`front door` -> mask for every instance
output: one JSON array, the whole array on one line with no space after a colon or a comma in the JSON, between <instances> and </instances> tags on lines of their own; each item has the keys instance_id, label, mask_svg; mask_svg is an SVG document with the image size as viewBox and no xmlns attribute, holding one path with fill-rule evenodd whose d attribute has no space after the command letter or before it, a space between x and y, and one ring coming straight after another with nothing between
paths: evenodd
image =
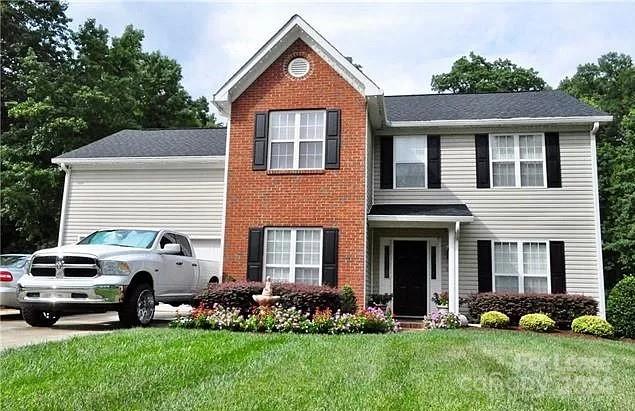
<instances>
[{"instance_id":1,"label":"front door","mask_svg":"<svg viewBox=\"0 0 635 411\"><path fill-rule=\"evenodd\" d=\"M400 316L424 316L427 312L427 246L425 241L401 241L395 240L393 248L393 271L394 279L393 300L394 314Z\"/></svg>"}]
</instances>

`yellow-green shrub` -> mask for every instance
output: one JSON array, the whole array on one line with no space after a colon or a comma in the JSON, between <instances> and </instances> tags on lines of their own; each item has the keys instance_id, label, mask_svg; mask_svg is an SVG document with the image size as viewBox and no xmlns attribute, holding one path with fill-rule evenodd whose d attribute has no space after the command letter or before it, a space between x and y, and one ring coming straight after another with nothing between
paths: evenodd
<instances>
[{"instance_id":1,"label":"yellow-green shrub","mask_svg":"<svg viewBox=\"0 0 635 411\"><path fill-rule=\"evenodd\" d=\"M480 318L480 326L487 328L507 328L510 322L510 320L508 316L498 311L489 311L482 314Z\"/></svg>"},{"instance_id":2,"label":"yellow-green shrub","mask_svg":"<svg viewBox=\"0 0 635 411\"><path fill-rule=\"evenodd\" d=\"M547 332L552 331L555 327L555 321L545 314L537 313L524 315L520 318L519 325L521 329L539 332Z\"/></svg>"},{"instance_id":3,"label":"yellow-green shrub","mask_svg":"<svg viewBox=\"0 0 635 411\"><path fill-rule=\"evenodd\" d=\"M610 323L600 317L587 315L579 317L573 320L571 328L573 332L593 335L601 337L611 337L614 333L614 328Z\"/></svg>"}]
</instances>

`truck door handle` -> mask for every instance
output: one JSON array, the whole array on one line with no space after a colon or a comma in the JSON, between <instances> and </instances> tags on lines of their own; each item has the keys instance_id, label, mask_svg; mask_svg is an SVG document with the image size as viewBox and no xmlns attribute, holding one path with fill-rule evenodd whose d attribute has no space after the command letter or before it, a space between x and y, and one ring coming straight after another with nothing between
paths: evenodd
<instances>
[{"instance_id":1,"label":"truck door handle","mask_svg":"<svg viewBox=\"0 0 635 411\"><path fill-rule=\"evenodd\" d=\"M198 265L196 263L192 263L192 266L195 267Z\"/></svg>"},{"instance_id":2,"label":"truck door handle","mask_svg":"<svg viewBox=\"0 0 635 411\"><path fill-rule=\"evenodd\" d=\"M176 265L180 265L179 266L183 264L183 262L182 261L178 261L177 260Z\"/></svg>"}]
</instances>

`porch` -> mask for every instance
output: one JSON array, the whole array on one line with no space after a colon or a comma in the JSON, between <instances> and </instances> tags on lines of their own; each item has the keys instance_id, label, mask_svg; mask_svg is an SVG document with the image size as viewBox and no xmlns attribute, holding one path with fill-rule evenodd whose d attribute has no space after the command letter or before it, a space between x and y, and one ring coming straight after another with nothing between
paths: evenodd
<instances>
[{"instance_id":1,"label":"porch","mask_svg":"<svg viewBox=\"0 0 635 411\"><path fill-rule=\"evenodd\" d=\"M474 220L469 208L462 204L451 205L374 205L368 215L368 260L366 286L367 301L371 301L372 296L378 294L392 294L393 298L389 305L395 315L404 318L411 317L416 318L421 317L435 309L432 299L434 293L447 291L449 298L448 308L452 312L459 312L459 243L461 226Z\"/></svg>"}]
</instances>

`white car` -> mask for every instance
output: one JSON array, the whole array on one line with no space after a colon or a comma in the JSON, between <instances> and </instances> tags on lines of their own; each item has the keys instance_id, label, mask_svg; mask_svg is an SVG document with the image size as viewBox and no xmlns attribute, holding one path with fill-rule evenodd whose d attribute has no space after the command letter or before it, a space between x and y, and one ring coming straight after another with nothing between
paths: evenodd
<instances>
[{"instance_id":1,"label":"white car","mask_svg":"<svg viewBox=\"0 0 635 411\"><path fill-rule=\"evenodd\" d=\"M0 257L0 306L12 308L19 308L16 296L16 288L18 280L24 275L31 254L2 254Z\"/></svg>"},{"instance_id":2,"label":"white car","mask_svg":"<svg viewBox=\"0 0 635 411\"><path fill-rule=\"evenodd\" d=\"M219 262L196 259L190 240L186 235L165 229L136 229L124 228L99 230L92 233L76 244L37 251L33 254L28 271L18 282L18 300L24 320L32 326L52 326L63 314L113 311L118 311L120 322L126 326L148 325L153 319L155 306L160 302L176 305L191 303L194 297L211 282L220 282Z\"/></svg>"}]
</instances>

